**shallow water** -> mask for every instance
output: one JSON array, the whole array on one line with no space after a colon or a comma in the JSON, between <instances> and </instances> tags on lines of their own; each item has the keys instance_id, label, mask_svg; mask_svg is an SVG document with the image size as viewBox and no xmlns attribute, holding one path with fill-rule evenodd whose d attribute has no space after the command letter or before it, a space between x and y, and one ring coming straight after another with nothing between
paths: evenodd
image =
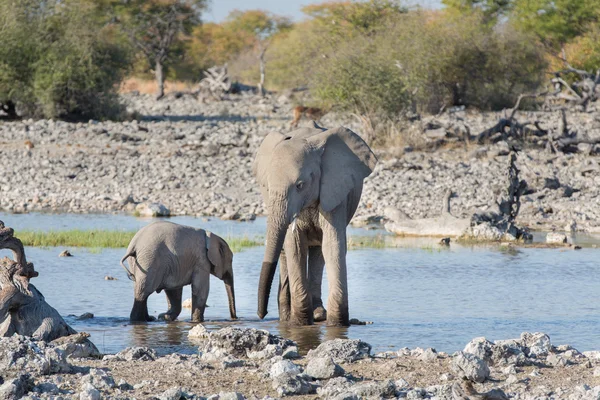
<instances>
[{"instance_id":1,"label":"shallow water","mask_svg":"<svg viewBox=\"0 0 600 400\"><path fill-rule=\"evenodd\" d=\"M600 249L588 247L580 250L530 248L506 251L493 247L465 247L453 244L448 249L437 246L437 239L400 239L401 248L353 250L347 253L351 317L374 322L370 325L345 328L328 328L322 325L289 329L278 322L274 283L267 319L261 322L256 316L256 293L263 248L251 248L235 255L236 297L239 320L236 325L266 329L298 341L303 351L316 346L320 341L337 337L360 338L372 344L375 351L421 346L449 352L460 350L472 338L483 335L492 340L518 337L522 331L542 331L548 333L555 344L569 343L582 351L600 348L600 337L596 334L600 321ZM77 330L92 333L91 338L101 351L108 353L116 352L128 346L151 346L163 353L175 351L192 352L196 348L187 339L190 311L184 309L179 322L170 323L160 322L132 325L128 320L133 294L133 284L119 265L124 249L110 249L99 252L82 249L70 249L74 257L61 259L57 256L62 248L26 248L28 257L41 275L31 281L63 316L92 312L96 317L82 322L67 316L68 322ZM0 215L6 225L19 229L119 228L130 230L145 225L148 221L125 216L97 215ZM264 219L249 224L179 217L170 220L213 230L223 235L251 235L264 233ZM205 317L209 329L229 325L227 299L223 283L211 277L211 289ZM167 310L163 293L149 297L149 312L154 315ZM590 245L596 238L579 236L574 241ZM368 235L374 231L352 230L352 234ZM116 281L103 280L106 275L118 277ZM191 296L188 286L184 291L184 298Z\"/></svg>"}]
</instances>

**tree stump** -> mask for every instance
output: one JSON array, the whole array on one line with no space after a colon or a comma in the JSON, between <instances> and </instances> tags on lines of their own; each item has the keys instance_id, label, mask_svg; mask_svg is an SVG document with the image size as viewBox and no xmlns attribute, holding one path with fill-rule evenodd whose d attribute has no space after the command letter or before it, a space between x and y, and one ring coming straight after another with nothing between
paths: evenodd
<instances>
[{"instance_id":1,"label":"tree stump","mask_svg":"<svg viewBox=\"0 0 600 400\"><path fill-rule=\"evenodd\" d=\"M4 222L0 221L0 248L11 249L14 255L14 261L6 257L0 260L0 336L10 336L14 334L18 334L45 341L50 341L77 333L64 320L57 311L46 302L44 296L30 283L30 279L38 276L32 263L27 262L22 242L14 236L14 230L4 226Z\"/></svg>"}]
</instances>

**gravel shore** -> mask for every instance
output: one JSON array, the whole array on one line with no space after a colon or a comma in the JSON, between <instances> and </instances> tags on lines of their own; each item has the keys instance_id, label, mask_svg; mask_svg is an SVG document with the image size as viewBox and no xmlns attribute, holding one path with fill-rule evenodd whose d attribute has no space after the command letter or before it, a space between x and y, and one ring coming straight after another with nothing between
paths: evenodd
<instances>
[{"instance_id":1,"label":"gravel shore","mask_svg":"<svg viewBox=\"0 0 600 400\"><path fill-rule=\"evenodd\" d=\"M101 355L80 344L61 344L37 342L18 335L0 339L0 399L132 399L136 398L170 400L193 399L269 399L282 397L336 399L370 399L393 398L453 400L550 399L597 399L600 394L600 352L580 352L568 345L553 346L548 335L541 333L523 333L519 338L492 342L482 338L475 338L461 351L449 355L430 348L402 349L372 355L370 345L360 340L338 339L327 341L304 356L299 355L295 343L260 330L228 327L208 333L199 324L189 332L198 344L198 351L193 354L172 354L160 357L149 347L128 348L115 355Z\"/></svg>"},{"instance_id":2,"label":"gravel shore","mask_svg":"<svg viewBox=\"0 0 600 400\"><path fill-rule=\"evenodd\" d=\"M220 102L202 104L192 95L170 96L158 102L145 95L130 94L122 96L130 111L137 113L139 119L128 122L104 122L70 123L49 120L9 122L1 122L0 209L11 212L54 212L95 213L134 212L137 203L162 203L174 215L203 215L242 220L265 214L265 208L252 172L254 155L264 136L273 130L288 131L294 104L285 96L261 99L248 95L237 95ZM355 217L358 222L379 220L388 206L404 211L411 219L438 216L444 192L449 188L457 194L451 201L451 212L458 217L469 215L472 210L487 207L493 202L506 166L509 143L501 142L493 145L444 146L434 151L415 150L405 145L375 149L380 161L374 173L366 180L361 204ZM520 151L518 160L522 176L529 184L529 193L523 198L519 222L534 229L600 231L600 171L597 145L582 145L582 152L575 154L552 154L541 148ZM473 134L494 125L500 117L498 113L466 113L462 111L437 117L468 124ZM592 113L569 113L569 124L580 136L600 137L600 121ZM330 113L320 123L328 128L342 124L362 134L360 125L349 115ZM558 124L557 113L524 113L523 119L535 117L548 127ZM426 121L416 121L410 131L419 131Z\"/></svg>"}]
</instances>

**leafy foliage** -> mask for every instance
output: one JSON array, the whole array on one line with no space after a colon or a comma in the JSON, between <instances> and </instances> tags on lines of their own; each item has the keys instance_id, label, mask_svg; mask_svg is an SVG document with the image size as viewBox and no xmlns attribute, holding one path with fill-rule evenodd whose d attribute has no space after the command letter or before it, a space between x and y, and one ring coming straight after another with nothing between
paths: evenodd
<instances>
[{"instance_id":1,"label":"leafy foliage","mask_svg":"<svg viewBox=\"0 0 600 400\"><path fill-rule=\"evenodd\" d=\"M93 2L84 0L47 1L31 0L20 2L0 0L0 33L4 39L0 51L0 103L12 102L17 104L25 115L72 119L107 118L118 118L122 111L115 94L115 86L120 80L129 64L128 55L124 48L115 43L111 28L99 19L98 9Z\"/></svg>"},{"instance_id":2,"label":"leafy foliage","mask_svg":"<svg viewBox=\"0 0 600 400\"><path fill-rule=\"evenodd\" d=\"M521 29L534 33L546 44L553 47L560 47L570 40L582 34L589 28L590 24L598 23L600 15L600 0L515 0L511 18Z\"/></svg>"}]
</instances>

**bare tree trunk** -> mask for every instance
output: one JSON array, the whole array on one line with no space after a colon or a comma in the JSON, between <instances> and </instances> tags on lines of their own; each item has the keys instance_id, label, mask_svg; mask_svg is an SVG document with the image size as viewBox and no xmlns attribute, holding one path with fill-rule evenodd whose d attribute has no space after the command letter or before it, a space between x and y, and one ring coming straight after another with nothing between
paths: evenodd
<instances>
[{"instance_id":1,"label":"bare tree trunk","mask_svg":"<svg viewBox=\"0 0 600 400\"><path fill-rule=\"evenodd\" d=\"M157 85L156 100L160 100L164 95L164 74L162 60L159 58L156 59L155 71L155 75L157 83Z\"/></svg>"},{"instance_id":2,"label":"bare tree trunk","mask_svg":"<svg viewBox=\"0 0 600 400\"><path fill-rule=\"evenodd\" d=\"M264 57L266 52L267 47L260 44L259 64L260 72L260 81L258 85L258 91L260 96L263 97L265 96L264 81L265 83L265 61Z\"/></svg>"}]
</instances>

